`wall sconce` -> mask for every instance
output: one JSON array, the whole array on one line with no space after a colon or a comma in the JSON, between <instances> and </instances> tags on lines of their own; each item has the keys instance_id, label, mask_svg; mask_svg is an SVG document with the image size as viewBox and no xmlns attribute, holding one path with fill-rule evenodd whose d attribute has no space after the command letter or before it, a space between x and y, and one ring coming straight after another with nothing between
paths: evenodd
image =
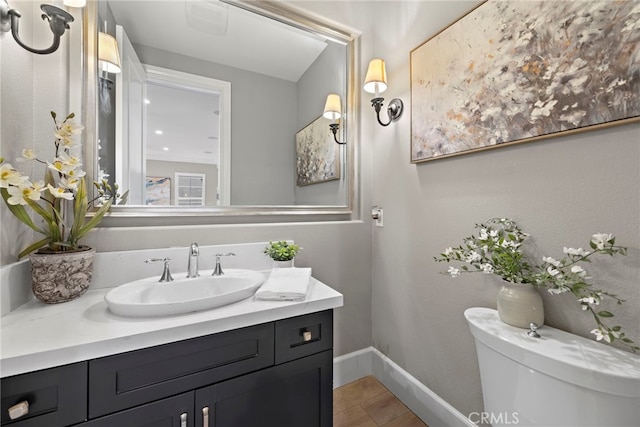
<instances>
[{"instance_id":1,"label":"wall sconce","mask_svg":"<svg viewBox=\"0 0 640 427\"><path fill-rule=\"evenodd\" d=\"M43 20L48 20L50 28L54 36L52 44L49 48L43 49L37 49L27 46L21 39L19 35L19 20L21 17L21 13L14 9L10 9L7 0L0 0L0 34L11 31L13 37L18 44L28 51L37 54L49 54L55 52L58 48L60 44L60 37L64 34L65 30L70 28L69 24L74 21L74 17L67 12L55 6L47 4L42 4L41 9L44 13L41 15ZM84 5L85 0L65 0L64 5L76 7L76 5L80 4Z\"/></svg>"},{"instance_id":2,"label":"wall sconce","mask_svg":"<svg viewBox=\"0 0 640 427\"><path fill-rule=\"evenodd\" d=\"M339 129L339 119L342 117L341 102L339 95L335 94L329 94L326 101L323 116L330 120L335 120L335 123L331 123L329 126L331 132L333 133L334 139L337 144L344 145L347 143L338 141L337 137L337 133Z\"/></svg>"},{"instance_id":3,"label":"wall sconce","mask_svg":"<svg viewBox=\"0 0 640 427\"><path fill-rule=\"evenodd\" d=\"M105 32L98 32L98 61L99 67L103 75L100 78L100 83L106 86L107 90L110 90L114 82L108 78L107 74L110 73L116 74L121 72L121 67L120 58L117 41L114 37L106 32L106 21L105 24Z\"/></svg>"},{"instance_id":4,"label":"wall sconce","mask_svg":"<svg viewBox=\"0 0 640 427\"><path fill-rule=\"evenodd\" d=\"M388 126L391 122L396 121L401 117L403 110L403 102L398 97L391 100L387 109L387 113L389 120L387 123L383 123L380 118L380 112L383 105L384 98L378 96L387 89L387 83L386 70L384 60L380 59L372 59L369 64L365 79L364 88L366 92L375 94L375 96L371 101L372 105L375 110L378 123L383 126Z\"/></svg>"}]
</instances>

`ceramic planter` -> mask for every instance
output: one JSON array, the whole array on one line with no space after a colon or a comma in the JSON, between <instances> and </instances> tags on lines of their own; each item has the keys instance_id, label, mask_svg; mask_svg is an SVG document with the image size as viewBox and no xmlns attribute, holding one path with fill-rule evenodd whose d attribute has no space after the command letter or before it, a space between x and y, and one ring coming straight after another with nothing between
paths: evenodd
<instances>
[{"instance_id":1,"label":"ceramic planter","mask_svg":"<svg viewBox=\"0 0 640 427\"><path fill-rule=\"evenodd\" d=\"M67 302L77 298L86 292L91 282L93 269L93 262L96 250L87 246L82 246L76 251L49 253L33 253L29 255L32 277L32 290L37 299L48 304Z\"/></svg>"},{"instance_id":2,"label":"ceramic planter","mask_svg":"<svg viewBox=\"0 0 640 427\"><path fill-rule=\"evenodd\" d=\"M497 295L497 306L499 317L503 322L516 327L529 329L529 324L533 322L540 328L544 323L544 310L542 297L536 288L530 284L520 283L514 283L503 281L500 289Z\"/></svg>"}]
</instances>

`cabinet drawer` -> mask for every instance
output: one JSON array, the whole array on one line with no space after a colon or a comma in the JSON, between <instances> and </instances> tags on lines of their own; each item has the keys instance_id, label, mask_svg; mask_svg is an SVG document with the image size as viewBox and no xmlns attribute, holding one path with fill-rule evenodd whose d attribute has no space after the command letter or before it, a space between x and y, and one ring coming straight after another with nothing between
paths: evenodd
<instances>
[{"instance_id":1,"label":"cabinet drawer","mask_svg":"<svg viewBox=\"0 0 640 427\"><path fill-rule=\"evenodd\" d=\"M273 322L236 330L182 341L89 361L89 417L93 418L167 397L272 365L274 361L274 341Z\"/></svg>"},{"instance_id":2,"label":"cabinet drawer","mask_svg":"<svg viewBox=\"0 0 640 427\"><path fill-rule=\"evenodd\" d=\"M282 320L276 322L275 331L276 346L275 363L279 364L333 348L333 310L324 311Z\"/></svg>"},{"instance_id":3,"label":"cabinet drawer","mask_svg":"<svg viewBox=\"0 0 640 427\"><path fill-rule=\"evenodd\" d=\"M189 392L177 396L165 399L120 412L116 414L109 415L84 423L75 427L184 427L194 427L193 410L194 392Z\"/></svg>"},{"instance_id":4,"label":"cabinet drawer","mask_svg":"<svg viewBox=\"0 0 640 427\"><path fill-rule=\"evenodd\" d=\"M83 421L87 415L87 363L83 362L1 379L1 426L30 427L43 426L52 427L65 426ZM28 413L12 421L9 416L9 408L24 401L28 402Z\"/></svg>"}]
</instances>

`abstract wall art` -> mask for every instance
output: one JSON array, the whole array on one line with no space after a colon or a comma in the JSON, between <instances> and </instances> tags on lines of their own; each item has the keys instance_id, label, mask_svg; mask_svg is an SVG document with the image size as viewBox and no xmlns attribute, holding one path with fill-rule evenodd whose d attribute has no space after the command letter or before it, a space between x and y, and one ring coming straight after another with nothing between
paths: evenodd
<instances>
[{"instance_id":1,"label":"abstract wall art","mask_svg":"<svg viewBox=\"0 0 640 427\"><path fill-rule=\"evenodd\" d=\"M335 143L333 137L329 131L329 120L321 116L301 130L296 135L296 153L297 163L296 170L297 174L296 185L301 186L339 179L340 177L339 145Z\"/></svg>"},{"instance_id":2,"label":"abstract wall art","mask_svg":"<svg viewBox=\"0 0 640 427\"><path fill-rule=\"evenodd\" d=\"M411 51L411 162L415 163L564 134L640 120L640 3L635 1L502 1L488 0Z\"/></svg>"}]
</instances>

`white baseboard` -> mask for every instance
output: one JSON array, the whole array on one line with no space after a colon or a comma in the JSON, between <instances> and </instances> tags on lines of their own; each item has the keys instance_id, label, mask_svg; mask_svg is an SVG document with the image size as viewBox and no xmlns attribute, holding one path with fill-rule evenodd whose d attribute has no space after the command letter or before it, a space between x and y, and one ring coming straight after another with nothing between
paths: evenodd
<instances>
[{"instance_id":1,"label":"white baseboard","mask_svg":"<svg viewBox=\"0 0 640 427\"><path fill-rule=\"evenodd\" d=\"M338 387L366 376L373 375L414 413L431 427L477 427L474 423L407 372L373 347L369 347L345 355L334 358L334 388Z\"/></svg>"}]
</instances>

